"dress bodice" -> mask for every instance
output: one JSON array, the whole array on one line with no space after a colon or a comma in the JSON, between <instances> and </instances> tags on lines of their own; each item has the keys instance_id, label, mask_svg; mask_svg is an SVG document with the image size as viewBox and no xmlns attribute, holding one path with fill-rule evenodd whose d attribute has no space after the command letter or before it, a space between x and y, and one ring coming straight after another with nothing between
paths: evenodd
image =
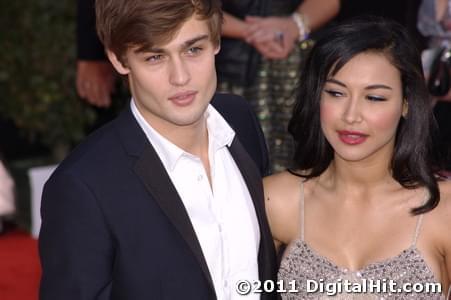
<instances>
[{"instance_id":1,"label":"dress bodice","mask_svg":"<svg viewBox=\"0 0 451 300\"><path fill-rule=\"evenodd\" d=\"M321 255L304 240L304 224L301 224L301 236L289 244L283 256L277 278L285 282L284 287L295 287L293 292L282 293L282 298L287 300L310 299L394 299L398 300L423 299L445 299L442 293L414 293L407 293L400 287L413 284L417 287L424 287L437 281L433 273L423 258L421 253L416 246L416 242L422 222L422 214L417 218L417 224L411 246L404 250L396 256L370 264L356 271L352 271L338 266L327 258ZM301 222L304 223L304 194L302 183L301 200ZM390 290L389 284L396 284L394 293ZM316 292L321 286L325 288L323 292ZM343 292L338 292L333 296L334 288L337 292L340 288Z\"/></svg>"}]
</instances>

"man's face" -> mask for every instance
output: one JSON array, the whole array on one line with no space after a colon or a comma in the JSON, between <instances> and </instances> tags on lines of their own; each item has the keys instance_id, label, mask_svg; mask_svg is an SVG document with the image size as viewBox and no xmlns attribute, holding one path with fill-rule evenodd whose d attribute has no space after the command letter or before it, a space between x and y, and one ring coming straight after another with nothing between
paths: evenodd
<instances>
[{"instance_id":1,"label":"man's face","mask_svg":"<svg viewBox=\"0 0 451 300\"><path fill-rule=\"evenodd\" d=\"M123 66L111 52L108 53L110 59L119 73L128 77L132 95L139 110L146 120L158 131L164 135L169 132L180 127L195 126L202 122L205 111L215 91L217 82L214 57L219 52L219 47L215 47L211 41L209 29L205 20L199 20L194 16L185 22L171 41L163 45L157 45L148 52L135 52L133 48L127 51L125 58L128 66Z\"/></svg>"}]
</instances>

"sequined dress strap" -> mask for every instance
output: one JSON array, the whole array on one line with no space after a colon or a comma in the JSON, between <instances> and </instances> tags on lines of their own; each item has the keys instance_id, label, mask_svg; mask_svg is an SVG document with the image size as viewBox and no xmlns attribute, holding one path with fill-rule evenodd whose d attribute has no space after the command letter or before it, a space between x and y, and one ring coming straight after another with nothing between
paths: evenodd
<instances>
[{"instance_id":1,"label":"sequined dress strap","mask_svg":"<svg viewBox=\"0 0 451 300\"><path fill-rule=\"evenodd\" d=\"M415 247L417 242L420 230L421 227L424 214L422 214L418 216L417 222L414 234L412 241L412 246Z\"/></svg>"},{"instance_id":2,"label":"sequined dress strap","mask_svg":"<svg viewBox=\"0 0 451 300\"><path fill-rule=\"evenodd\" d=\"M412 247L416 247L416 245L420 231L424 214L420 214L418 217L416 226L414 234L412 241ZM427 189L425 191L423 202L422 204L424 205L427 201L429 197L429 193Z\"/></svg>"},{"instance_id":3,"label":"sequined dress strap","mask_svg":"<svg viewBox=\"0 0 451 300\"><path fill-rule=\"evenodd\" d=\"M301 191L300 200L300 225L301 229L300 240L303 241L304 241L305 228L305 210L304 189L304 184L303 180L301 180L300 187Z\"/></svg>"}]
</instances>

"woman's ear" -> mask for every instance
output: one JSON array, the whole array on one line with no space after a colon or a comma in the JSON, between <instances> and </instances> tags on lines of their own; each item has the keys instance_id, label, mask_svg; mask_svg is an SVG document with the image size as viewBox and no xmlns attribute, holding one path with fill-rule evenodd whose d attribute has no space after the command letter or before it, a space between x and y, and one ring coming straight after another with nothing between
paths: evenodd
<instances>
[{"instance_id":1,"label":"woman's ear","mask_svg":"<svg viewBox=\"0 0 451 300\"><path fill-rule=\"evenodd\" d=\"M404 99L403 102L402 113L402 117L405 118L406 118L406 117L408 113L408 103L406 99Z\"/></svg>"}]
</instances>

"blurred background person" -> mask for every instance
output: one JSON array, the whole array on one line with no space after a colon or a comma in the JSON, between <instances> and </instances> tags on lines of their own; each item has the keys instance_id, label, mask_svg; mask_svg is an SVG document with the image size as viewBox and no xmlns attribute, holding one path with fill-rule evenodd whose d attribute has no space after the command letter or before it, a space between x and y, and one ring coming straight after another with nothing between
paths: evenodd
<instances>
[{"instance_id":1,"label":"blurred background person","mask_svg":"<svg viewBox=\"0 0 451 300\"><path fill-rule=\"evenodd\" d=\"M428 81L429 90L434 97L434 114L438 124L439 130L439 151L446 157L445 168L451 172L451 94L450 90L451 42L451 1L445 0L423 0L419 11L418 22L418 27L421 33L428 38L428 50L423 52L423 59L424 67Z\"/></svg>"},{"instance_id":2,"label":"blurred background person","mask_svg":"<svg viewBox=\"0 0 451 300\"><path fill-rule=\"evenodd\" d=\"M368 0L364 1L358 0L340 0L340 11L335 21L340 22L355 17L365 15L381 17L395 21L405 27L414 40L418 47L424 47L424 40L417 29L416 23L418 10L421 0L399 0L395 1L387 0Z\"/></svg>"},{"instance_id":3,"label":"blurred background person","mask_svg":"<svg viewBox=\"0 0 451 300\"><path fill-rule=\"evenodd\" d=\"M285 0L281 1L247 0L223 0L224 22L220 52L216 58L216 66L218 74L218 90L244 96L250 103L257 114L265 135L269 151L272 170L282 170L290 166L293 154L293 142L287 131L287 124L290 117L294 101L292 95L301 71L301 65L312 44L312 40L308 39L310 32L318 29L336 16L339 10L339 0Z\"/></svg>"},{"instance_id":4,"label":"blurred background person","mask_svg":"<svg viewBox=\"0 0 451 300\"><path fill-rule=\"evenodd\" d=\"M94 107L96 115L96 119L92 126L88 127L86 132L90 132L106 123L114 118L128 100L130 95L128 89L125 84L121 81L119 76L106 57L104 47L97 35L96 29L95 4L95 0L77 0L76 39L77 56L76 77L76 88L79 96Z\"/></svg>"},{"instance_id":5,"label":"blurred background person","mask_svg":"<svg viewBox=\"0 0 451 300\"><path fill-rule=\"evenodd\" d=\"M109 107L111 104L111 95L114 91L116 76L114 69L106 57L103 46L99 39L95 30L95 13L94 6L95 0L77 0L77 29L76 33L77 49L77 60L76 83L77 91L80 97L84 99L89 103L98 107Z\"/></svg>"},{"instance_id":6,"label":"blurred background person","mask_svg":"<svg viewBox=\"0 0 451 300\"><path fill-rule=\"evenodd\" d=\"M14 182L12 178L6 168L0 156L0 233L2 233L8 228L8 224L11 225L12 223L13 215L15 212L14 186Z\"/></svg>"}]
</instances>

